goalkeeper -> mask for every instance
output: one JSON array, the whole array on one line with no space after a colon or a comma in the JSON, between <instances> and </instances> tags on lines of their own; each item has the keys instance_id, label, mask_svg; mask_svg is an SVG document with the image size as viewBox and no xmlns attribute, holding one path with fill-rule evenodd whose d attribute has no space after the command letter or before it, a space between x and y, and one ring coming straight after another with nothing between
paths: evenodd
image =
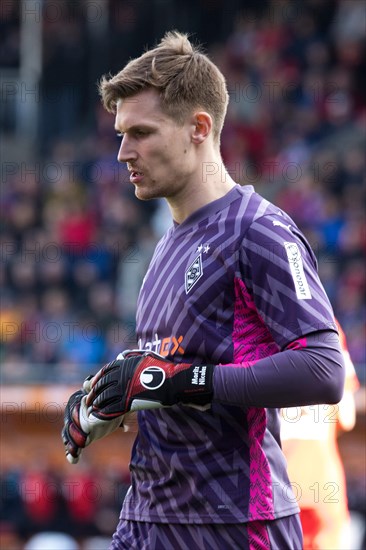
<instances>
[{"instance_id":1,"label":"goalkeeper","mask_svg":"<svg viewBox=\"0 0 366 550\"><path fill-rule=\"evenodd\" d=\"M115 128L121 138L118 160L127 164L137 199L166 198L174 222L156 248L140 292L137 310L137 335L140 349L124 353L86 381L84 389L72 396L66 408L63 435L68 460L77 462L82 448L127 422L130 413L137 410L138 430L130 462L131 482L110 549L216 549L298 550L303 546L297 501L291 490L281 446L278 408L323 403L336 403L342 398L344 369L332 308L318 277L315 256L302 233L287 214L256 193L252 186L237 186L226 170L220 154L220 137L228 102L225 80L218 68L181 33L171 32L156 47L128 63L116 76L101 79L100 91L105 109L115 113Z\"/></svg>"}]
</instances>

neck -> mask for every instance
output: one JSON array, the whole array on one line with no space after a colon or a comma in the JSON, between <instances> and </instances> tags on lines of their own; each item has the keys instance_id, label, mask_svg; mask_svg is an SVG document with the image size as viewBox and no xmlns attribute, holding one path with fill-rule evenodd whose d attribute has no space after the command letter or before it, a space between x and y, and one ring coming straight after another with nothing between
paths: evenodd
<instances>
[{"instance_id":1,"label":"neck","mask_svg":"<svg viewBox=\"0 0 366 550\"><path fill-rule=\"evenodd\" d=\"M199 164L203 167L199 172L194 174L190 179L190 183L184 187L177 196L167 197L167 201L171 211L174 221L180 224L195 211L204 206L226 195L236 184L227 171L220 156L216 161Z\"/></svg>"}]
</instances>

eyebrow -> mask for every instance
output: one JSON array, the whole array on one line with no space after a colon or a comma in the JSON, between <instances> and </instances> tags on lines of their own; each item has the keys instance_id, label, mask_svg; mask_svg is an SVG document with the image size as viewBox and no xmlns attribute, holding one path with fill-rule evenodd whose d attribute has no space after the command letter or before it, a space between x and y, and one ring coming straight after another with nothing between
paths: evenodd
<instances>
[{"instance_id":1,"label":"eyebrow","mask_svg":"<svg viewBox=\"0 0 366 550\"><path fill-rule=\"evenodd\" d=\"M143 123L139 124L135 124L129 127L124 130L120 129L119 127L115 125L114 128L116 132L125 133L139 129L153 130L154 128L153 126Z\"/></svg>"}]
</instances>

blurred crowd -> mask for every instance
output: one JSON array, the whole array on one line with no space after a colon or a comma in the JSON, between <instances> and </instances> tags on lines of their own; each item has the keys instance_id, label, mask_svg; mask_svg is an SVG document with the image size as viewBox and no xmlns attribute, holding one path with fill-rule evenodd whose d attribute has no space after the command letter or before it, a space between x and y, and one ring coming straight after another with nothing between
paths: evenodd
<instances>
[{"instance_id":1,"label":"blurred crowd","mask_svg":"<svg viewBox=\"0 0 366 550\"><path fill-rule=\"evenodd\" d=\"M96 537L105 539L103 548L107 548L108 542L118 521L120 509L129 484L129 475L122 471L114 471L110 468L106 471L98 471L85 467L76 471L70 468L68 473L45 468L39 465L33 465L25 469L12 469L3 473L0 477L1 490L0 497L1 528L0 535L3 549L18 548L36 534L42 532L54 532L67 533L80 542ZM36 546L33 550L49 550L57 548L53 546ZM88 550L99 550L99 545L95 544ZM59 550L66 550L66 546L61 546Z\"/></svg>"}]
</instances>

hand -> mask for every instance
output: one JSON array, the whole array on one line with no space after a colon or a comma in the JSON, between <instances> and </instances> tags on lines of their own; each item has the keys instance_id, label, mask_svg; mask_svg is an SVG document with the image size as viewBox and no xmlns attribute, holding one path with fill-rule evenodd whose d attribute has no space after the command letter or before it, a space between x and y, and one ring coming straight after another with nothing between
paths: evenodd
<instances>
[{"instance_id":1,"label":"hand","mask_svg":"<svg viewBox=\"0 0 366 550\"><path fill-rule=\"evenodd\" d=\"M80 414L80 408L82 399L87 395L85 391L79 390L71 395L66 406L64 413L64 425L62 431L62 439L65 446L65 453L68 461L73 464L78 462L81 451L86 445L89 434L82 430L79 416Z\"/></svg>"},{"instance_id":2,"label":"hand","mask_svg":"<svg viewBox=\"0 0 366 550\"><path fill-rule=\"evenodd\" d=\"M97 373L91 381L91 390L86 398L86 405L93 415L101 419L109 420L132 411L170 406L179 403L190 405L203 410L210 407L213 391L213 377L214 365L174 364L156 353L137 350L131 350L119 355L117 359L106 365Z\"/></svg>"},{"instance_id":3,"label":"hand","mask_svg":"<svg viewBox=\"0 0 366 550\"><path fill-rule=\"evenodd\" d=\"M89 376L85 381L82 389L71 395L67 404L64 415L64 426L62 432L62 437L65 447L65 452L67 460L72 464L78 463L82 449L89 445L91 442L104 437L118 428L123 422L123 417L117 417L111 421L106 421L98 418L93 415L88 413L86 402L86 397L91 388L92 376ZM128 431L130 423L126 422L125 431Z\"/></svg>"}]
</instances>

